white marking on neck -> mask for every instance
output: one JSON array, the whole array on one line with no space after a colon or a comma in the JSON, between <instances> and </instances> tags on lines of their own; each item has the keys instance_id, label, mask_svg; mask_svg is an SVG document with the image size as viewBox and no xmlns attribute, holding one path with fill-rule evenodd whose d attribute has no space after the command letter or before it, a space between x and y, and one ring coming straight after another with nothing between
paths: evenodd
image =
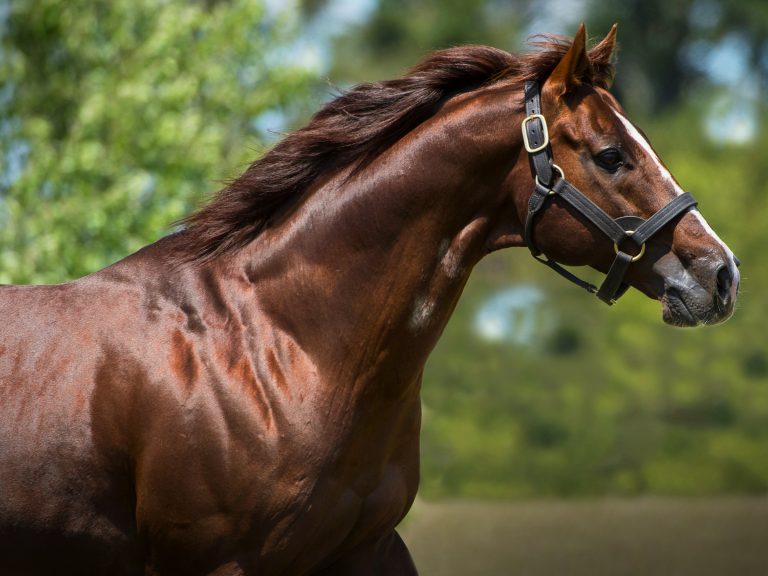
<instances>
[{"instance_id":1,"label":"white marking on neck","mask_svg":"<svg viewBox=\"0 0 768 576\"><path fill-rule=\"evenodd\" d=\"M418 332L426 329L431 321L436 307L436 303L426 297L418 297L414 303L409 323L411 329Z\"/></svg>"},{"instance_id":2,"label":"white marking on neck","mask_svg":"<svg viewBox=\"0 0 768 576\"><path fill-rule=\"evenodd\" d=\"M454 249L450 238L446 238L440 244L438 252L441 258L439 266L447 277L452 280L458 278L461 274L463 270L462 263L458 251Z\"/></svg>"},{"instance_id":3,"label":"white marking on neck","mask_svg":"<svg viewBox=\"0 0 768 576\"><path fill-rule=\"evenodd\" d=\"M671 185L677 197L685 192L672 176L668 169L664 166L650 144L630 121L617 111L615 109L614 112L631 137L642 148L657 167L664 180ZM693 210L692 214L699 222L704 229L723 249L730 259L733 259L733 254L726 244L721 240L698 210Z\"/></svg>"}]
</instances>

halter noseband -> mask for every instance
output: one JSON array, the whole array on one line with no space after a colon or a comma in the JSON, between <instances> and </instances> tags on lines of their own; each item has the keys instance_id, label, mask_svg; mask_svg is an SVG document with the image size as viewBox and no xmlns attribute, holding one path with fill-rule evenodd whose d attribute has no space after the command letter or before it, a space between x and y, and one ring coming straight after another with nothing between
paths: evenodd
<instances>
[{"instance_id":1,"label":"halter noseband","mask_svg":"<svg viewBox=\"0 0 768 576\"><path fill-rule=\"evenodd\" d=\"M542 114L538 82L530 81L525 83L525 99L526 117L522 123L523 140L534 170L535 187L529 201L524 233L524 239L533 257L570 281L594 294L610 306L630 287L622 281L630 264L640 259L645 252L646 241L677 216L696 206L697 202L689 192L679 195L647 219L634 216L611 217L591 200L566 180L563 170L553 162L546 120ZM536 246L533 239L533 225L535 217L545 207L547 198L555 195L563 199L602 231L614 244L616 256L602 284L599 288L579 278L545 255ZM633 255L623 251L622 246L631 241L638 251Z\"/></svg>"}]
</instances>

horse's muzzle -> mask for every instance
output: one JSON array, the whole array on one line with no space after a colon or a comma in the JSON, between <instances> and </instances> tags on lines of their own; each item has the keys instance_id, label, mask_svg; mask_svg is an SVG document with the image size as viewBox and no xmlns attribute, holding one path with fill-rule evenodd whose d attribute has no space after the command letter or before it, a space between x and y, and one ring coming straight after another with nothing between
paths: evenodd
<instances>
[{"instance_id":1,"label":"horse's muzzle","mask_svg":"<svg viewBox=\"0 0 768 576\"><path fill-rule=\"evenodd\" d=\"M739 260L728 257L711 262L704 266L684 267L677 258L660 261L657 271L664 277L664 290L661 297L663 320L671 325L684 327L722 323L730 317L734 311L738 293L740 276L738 270Z\"/></svg>"}]
</instances>

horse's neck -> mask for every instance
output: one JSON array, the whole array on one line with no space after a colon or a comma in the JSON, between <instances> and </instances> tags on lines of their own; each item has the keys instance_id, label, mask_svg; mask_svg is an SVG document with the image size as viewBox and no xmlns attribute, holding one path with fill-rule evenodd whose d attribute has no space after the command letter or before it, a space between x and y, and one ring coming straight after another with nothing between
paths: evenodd
<instances>
[{"instance_id":1,"label":"horse's neck","mask_svg":"<svg viewBox=\"0 0 768 576\"><path fill-rule=\"evenodd\" d=\"M339 174L306 197L300 206L278 227L268 231L243 254L259 295L260 305L305 351L331 365L339 377L357 377L361 366L396 370L399 375L417 376L449 317L473 266L483 256L499 210L499 192L513 162L513 125L500 131L496 113L470 101L457 104L419 127L356 175Z\"/></svg>"}]
</instances>

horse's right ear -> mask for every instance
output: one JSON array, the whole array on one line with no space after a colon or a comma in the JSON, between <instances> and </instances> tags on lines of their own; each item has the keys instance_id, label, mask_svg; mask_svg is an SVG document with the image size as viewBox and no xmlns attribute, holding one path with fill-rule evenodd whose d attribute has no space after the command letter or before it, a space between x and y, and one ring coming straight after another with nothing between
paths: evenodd
<instances>
[{"instance_id":1,"label":"horse's right ear","mask_svg":"<svg viewBox=\"0 0 768 576\"><path fill-rule=\"evenodd\" d=\"M572 92L583 83L592 81L592 67L586 50L586 29L582 22L571 46L545 82L542 93L557 101Z\"/></svg>"},{"instance_id":2,"label":"horse's right ear","mask_svg":"<svg viewBox=\"0 0 768 576\"><path fill-rule=\"evenodd\" d=\"M604 39L599 44L589 51L589 58L592 64L594 72L593 84L600 87L608 89L612 83L614 75L614 67L613 63L616 50L616 39L617 25L615 22L611 29Z\"/></svg>"}]
</instances>

